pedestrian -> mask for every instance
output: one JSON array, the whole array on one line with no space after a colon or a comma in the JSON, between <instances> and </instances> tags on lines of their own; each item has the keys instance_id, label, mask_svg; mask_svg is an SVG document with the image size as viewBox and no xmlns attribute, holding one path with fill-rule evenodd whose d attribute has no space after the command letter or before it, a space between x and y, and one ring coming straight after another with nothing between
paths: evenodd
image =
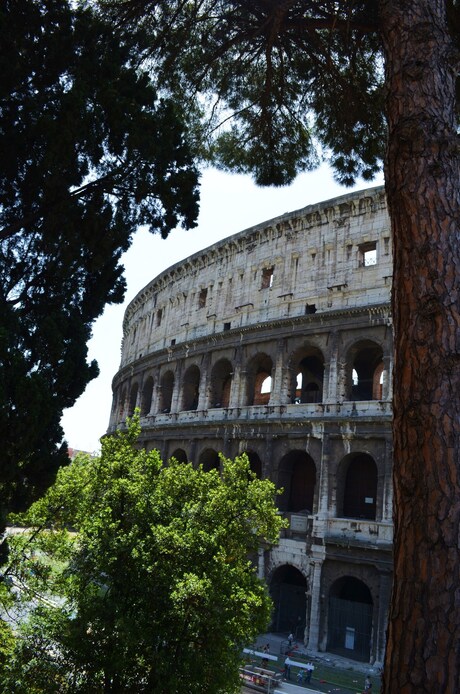
<instances>
[{"instance_id":1,"label":"pedestrian","mask_svg":"<svg viewBox=\"0 0 460 694\"><path fill-rule=\"evenodd\" d=\"M312 662L308 662L306 665L306 682L309 683L310 683L313 671L315 670L314 666Z\"/></svg>"},{"instance_id":2,"label":"pedestrian","mask_svg":"<svg viewBox=\"0 0 460 694\"><path fill-rule=\"evenodd\" d=\"M291 632L288 637L288 644L289 648L291 648L294 638L293 634Z\"/></svg>"},{"instance_id":3,"label":"pedestrian","mask_svg":"<svg viewBox=\"0 0 460 694\"><path fill-rule=\"evenodd\" d=\"M269 653L270 649L270 646L268 642L267 644L263 646L263 652L265 653Z\"/></svg>"},{"instance_id":4,"label":"pedestrian","mask_svg":"<svg viewBox=\"0 0 460 694\"><path fill-rule=\"evenodd\" d=\"M288 680L290 680L290 670L291 662L289 658L290 657L286 657L284 664L284 678Z\"/></svg>"},{"instance_id":5,"label":"pedestrian","mask_svg":"<svg viewBox=\"0 0 460 694\"><path fill-rule=\"evenodd\" d=\"M364 688L364 692L371 692L372 690L372 683L369 675L367 675L365 679Z\"/></svg>"},{"instance_id":6,"label":"pedestrian","mask_svg":"<svg viewBox=\"0 0 460 694\"><path fill-rule=\"evenodd\" d=\"M301 669L298 671L297 678L297 682L300 684L302 684L304 677L304 671L305 670Z\"/></svg>"}]
</instances>

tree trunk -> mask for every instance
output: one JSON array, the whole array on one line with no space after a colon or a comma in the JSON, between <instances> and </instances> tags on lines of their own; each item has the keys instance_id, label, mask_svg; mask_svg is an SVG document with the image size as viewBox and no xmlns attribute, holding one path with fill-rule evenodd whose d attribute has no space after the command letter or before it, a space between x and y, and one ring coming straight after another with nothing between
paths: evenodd
<instances>
[{"instance_id":1,"label":"tree trunk","mask_svg":"<svg viewBox=\"0 0 460 694\"><path fill-rule=\"evenodd\" d=\"M385 175L394 246L393 306L395 335L394 404L394 486L395 500L394 585L390 611L383 691L387 694L455 693L460 691L460 450L460 319L459 315L460 255L460 206L458 150L455 122L455 81L458 59L448 31L445 0L380 0L380 22L385 55L389 136Z\"/></svg>"}]
</instances>

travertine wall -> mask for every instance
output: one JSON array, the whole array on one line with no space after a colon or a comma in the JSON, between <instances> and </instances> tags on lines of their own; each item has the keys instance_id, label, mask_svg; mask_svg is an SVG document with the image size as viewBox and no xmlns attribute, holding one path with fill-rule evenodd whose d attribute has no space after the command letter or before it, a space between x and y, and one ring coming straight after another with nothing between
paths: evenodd
<instances>
[{"instance_id":1,"label":"travertine wall","mask_svg":"<svg viewBox=\"0 0 460 694\"><path fill-rule=\"evenodd\" d=\"M328 650L364 661L381 662L383 655L387 608L391 583L392 509L391 381L392 347L390 296L392 259L390 233L383 189L377 188L347 195L284 215L230 237L165 270L137 295L125 312L121 365L113 381L114 396L109 431L121 426L137 405L141 409L142 446L159 448L165 460L172 456L210 468L219 466L218 452L232 457L246 451L256 475L272 478L284 490L278 508L291 520L277 548L259 555L258 570L267 579L274 601L273 629L296 632L312 652Z\"/></svg>"},{"instance_id":2,"label":"travertine wall","mask_svg":"<svg viewBox=\"0 0 460 694\"><path fill-rule=\"evenodd\" d=\"M318 312L363 306L363 292L366 305L387 303L389 297L391 269L390 235L383 189L379 188L352 194L286 214L230 237L170 267L142 290L129 305L125 315L121 367L147 353L168 347L174 339L176 344L219 332L277 319L304 316L307 304L315 307ZM377 263L364 267L364 252L374 244L376 248ZM272 270L272 275L267 287L263 288L264 280Z\"/></svg>"}]
</instances>

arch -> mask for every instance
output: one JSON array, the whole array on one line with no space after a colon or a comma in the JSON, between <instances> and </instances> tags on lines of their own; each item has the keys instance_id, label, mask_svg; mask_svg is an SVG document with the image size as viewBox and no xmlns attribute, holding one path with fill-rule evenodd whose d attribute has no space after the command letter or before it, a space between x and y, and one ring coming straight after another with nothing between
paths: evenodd
<instances>
[{"instance_id":1,"label":"arch","mask_svg":"<svg viewBox=\"0 0 460 694\"><path fill-rule=\"evenodd\" d=\"M263 353L259 353L250 360L247 367L247 406L258 405L264 405L269 403L271 394L271 389L272 381L266 380L272 377L273 363L270 356Z\"/></svg>"},{"instance_id":2,"label":"arch","mask_svg":"<svg viewBox=\"0 0 460 694\"><path fill-rule=\"evenodd\" d=\"M172 397L174 386L174 375L172 371L167 371L162 375L160 383L159 411L161 413L169 413L171 410Z\"/></svg>"},{"instance_id":3,"label":"arch","mask_svg":"<svg viewBox=\"0 0 460 694\"><path fill-rule=\"evenodd\" d=\"M324 365L324 358L322 352L318 349L314 347L303 347L295 351L289 360L291 375L291 380L289 388L289 398L291 403L317 403L323 401Z\"/></svg>"},{"instance_id":4,"label":"arch","mask_svg":"<svg viewBox=\"0 0 460 694\"><path fill-rule=\"evenodd\" d=\"M316 483L316 467L314 461L305 451L297 450L292 450L283 457L280 462L278 485L284 488L284 492L279 498L279 507L281 511L312 513L314 504L315 489Z\"/></svg>"},{"instance_id":5,"label":"arch","mask_svg":"<svg viewBox=\"0 0 460 694\"><path fill-rule=\"evenodd\" d=\"M183 379L182 410L190 411L191 410L196 410L198 406L200 378L200 369L195 365L191 365L186 371Z\"/></svg>"},{"instance_id":6,"label":"arch","mask_svg":"<svg viewBox=\"0 0 460 694\"><path fill-rule=\"evenodd\" d=\"M150 412L154 384L153 377L149 376L144 383L142 391L141 404L141 416L147 416Z\"/></svg>"},{"instance_id":7,"label":"arch","mask_svg":"<svg viewBox=\"0 0 460 694\"><path fill-rule=\"evenodd\" d=\"M328 627L327 650L334 653L357 660L367 662L369 661L372 635L372 622L373 602L370 590L364 582L352 576L344 576L335 581L330 588L328 606Z\"/></svg>"},{"instance_id":8,"label":"arch","mask_svg":"<svg viewBox=\"0 0 460 694\"><path fill-rule=\"evenodd\" d=\"M256 452L252 451L247 451L247 455L249 460L250 467L252 471L256 475L258 479L262 479L262 462L259 456Z\"/></svg>"},{"instance_id":9,"label":"arch","mask_svg":"<svg viewBox=\"0 0 460 694\"><path fill-rule=\"evenodd\" d=\"M347 361L349 372L349 385L348 389L350 400L357 401L379 399L382 397L381 380L384 368L383 361L383 351L381 346L374 342L367 340L358 343L352 347L348 354Z\"/></svg>"},{"instance_id":10,"label":"arch","mask_svg":"<svg viewBox=\"0 0 460 694\"><path fill-rule=\"evenodd\" d=\"M213 449L207 447L200 455L198 463L202 466L204 471L208 472L213 469L220 470L220 461L219 454Z\"/></svg>"},{"instance_id":11,"label":"arch","mask_svg":"<svg viewBox=\"0 0 460 694\"><path fill-rule=\"evenodd\" d=\"M366 453L355 453L347 456L341 461L337 475L338 497L338 517L376 520L376 505L378 474L377 466L372 456Z\"/></svg>"},{"instance_id":12,"label":"arch","mask_svg":"<svg viewBox=\"0 0 460 694\"><path fill-rule=\"evenodd\" d=\"M129 401L128 412L128 416L132 416L136 407L139 388L139 386L137 382L136 382L131 385Z\"/></svg>"},{"instance_id":13,"label":"arch","mask_svg":"<svg viewBox=\"0 0 460 694\"><path fill-rule=\"evenodd\" d=\"M188 461L187 455L185 451L181 448L176 448L173 452L170 457L170 459L172 458L176 459L179 463L187 463Z\"/></svg>"},{"instance_id":14,"label":"arch","mask_svg":"<svg viewBox=\"0 0 460 694\"><path fill-rule=\"evenodd\" d=\"M216 362L212 368L211 372L209 400L210 406L212 408L228 408L230 400L230 394L233 375L233 368L231 363L229 360L224 358Z\"/></svg>"},{"instance_id":15,"label":"arch","mask_svg":"<svg viewBox=\"0 0 460 694\"><path fill-rule=\"evenodd\" d=\"M273 632L282 632L293 633L296 639L302 639L305 628L307 603L306 597L307 583L306 579L300 571L288 563L275 569L270 582L270 594L273 601L274 609L272 627Z\"/></svg>"}]
</instances>

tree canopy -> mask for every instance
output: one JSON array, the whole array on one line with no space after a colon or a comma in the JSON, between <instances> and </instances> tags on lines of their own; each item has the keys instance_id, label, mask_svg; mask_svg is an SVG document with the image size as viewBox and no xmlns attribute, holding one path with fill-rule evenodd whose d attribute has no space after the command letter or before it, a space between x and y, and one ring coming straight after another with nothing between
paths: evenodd
<instances>
[{"instance_id":1,"label":"tree canopy","mask_svg":"<svg viewBox=\"0 0 460 694\"><path fill-rule=\"evenodd\" d=\"M275 486L269 481L256 479L245 456L234 461L221 459L221 470L206 471L174 460L163 466L157 451L137 450L138 420L132 420L127 431L104 439L100 458L80 457L59 472L54 486L20 518L31 530L12 539L10 572L23 587L26 601L35 596L49 597L30 615L30 622L22 626L0 690L7 692L110 692L203 693L239 691L238 669L242 648L264 630L270 617L271 600L250 559L263 543L276 543L282 522L275 505Z\"/></svg>"},{"instance_id":2,"label":"tree canopy","mask_svg":"<svg viewBox=\"0 0 460 694\"><path fill-rule=\"evenodd\" d=\"M298 171L314 166L319 156L329 157L339 179L347 184L359 176L369 179L384 159L385 184L392 229L394 264L392 295L395 349L394 391L394 470L395 570L383 691L413 693L457 690L460 679L460 633L458 625L460 566L457 531L460 524L460 367L459 363L460 201L458 142L458 78L460 62L460 6L456 0L205 0L99 0L102 6L113 10L116 24L142 25L150 36L150 61L164 93L190 105L190 113L205 126L204 153L225 168L253 173L258 183L279 185L290 181Z\"/></svg>"},{"instance_id":3,"label":"tree canopy","mask_svg":"<svg viewBox=\"0 0 460 694\"><path fill-rule=\"evenodd\" d=\"M57 467L68 462L60 421L63 409L71 406L98 372L97 363L87 363L87 346L92 323L108 303L121 302L125 287L120 259L138 225L142 224L165 237L175 226L194 227L198 211L198 177L180 104L158 95L147 72L142 67L143 32L116 30L86 7L62 0L9 0L0 7L0 67L3 75L0 87L0 308L0 436L3 444L0 462L0 528L7 510L26 506L52 479Z\"/></svg>"}]
</instances>

